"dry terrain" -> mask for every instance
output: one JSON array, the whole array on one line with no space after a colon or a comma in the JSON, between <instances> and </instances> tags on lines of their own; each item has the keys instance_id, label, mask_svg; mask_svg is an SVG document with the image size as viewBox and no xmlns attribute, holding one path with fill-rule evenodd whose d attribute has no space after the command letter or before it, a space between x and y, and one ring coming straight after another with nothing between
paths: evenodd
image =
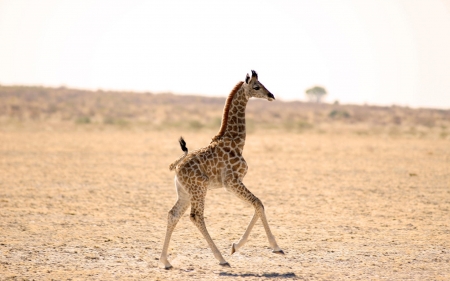
<instances>
[{"instance_id":1,"label":"dry terrain","mask_svg":"<svg viewBox=\"0 0 450 281\"><path fill-rule=\"evenodd\" d=\"M174 101L155 105L150 102L118 102L118 109L127 108L124 114L95 104L87 93L83 103L67 102L66 94L47 95L49 100L33 101L40 94L25 96L0 92L0 276L0 280L264 280L450 280L450 162L449 111L417 109L295 104L276 102L267 104L278 108L279 112L270 111L273 120L258 123L258 110L271 110L262 103L249 104L249 119L254 118L244 151L249 170L244 182L263 202L273 232L286 255L272 254L260 221L254 228L246 245L231 256L230 245L241 237L254 211L223 189L209 191L205 215L209 231L231 268L221 268L198 231L190 221L187 212L180 221L172 237L169 257L174 269L165 271L158 260L165 232L167 212L177 200L172 174L167 166L182 153L176 139L182 134L191 150L207 145L218 128L221 105L202 98L169 96ZM172 119L168 116L202 115L195 102L204 107L205 119ZM95 98L121 95L92 93ZM91 113L74 114L89 109Z\"/></svg>"}]
</instances>

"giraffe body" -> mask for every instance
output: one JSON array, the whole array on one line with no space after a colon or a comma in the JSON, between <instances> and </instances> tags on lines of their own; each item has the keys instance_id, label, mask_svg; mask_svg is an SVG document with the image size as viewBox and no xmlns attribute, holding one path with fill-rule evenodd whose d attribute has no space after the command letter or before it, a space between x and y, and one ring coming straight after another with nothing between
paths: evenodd
<instances>
[{"instance_id":1,"label":"giraffe body","mask_svg":"<svg viewBox=\"0 0 450 281\"><path fill-rule=\"evenodd\" d=\"M252 71L252 78L247 74L245 82L238 83L229 96L225 105L221 128L219 132L208 146L192 152L188 154L183 138L180 139L180 144L185 154L170 165L170 170L176 170L175 183L179 199L169 212L166 235L160 260L167 270L172 267L167 258L167 253L171 235L178 221L190 205L191 207L190 219L197 227L205 238L213 253L222 266L229 266L215 245L206 228L203 214L206 194L208 189L219 188L223 187L234 194L239 198L255 208L255 213L244 234L238 243L232 245L231 254L243 246L258 218L262 220L270 245L275 253L284 254L277 244L275 239L270 230L261 201L246 188L242 181L248 170L247 164L242 155L246 137L245 122L245 109L249 98L254 97L274 100L274 96L259 82L256 72Z\"/></svg>"}]
</instances>

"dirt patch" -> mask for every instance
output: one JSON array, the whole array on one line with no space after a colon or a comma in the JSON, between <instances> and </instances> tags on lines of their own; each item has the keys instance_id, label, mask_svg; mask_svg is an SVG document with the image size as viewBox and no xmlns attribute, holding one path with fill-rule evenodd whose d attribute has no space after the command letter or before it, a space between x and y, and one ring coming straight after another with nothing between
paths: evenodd
<instances>
[{"instance_id":1,"label":"dirt patch","mask_svg":"<svg viewBox=\"0 0 450 281\"><path fill-rule=\"evenodd\" d=\"M272 254L260 222L255 226L247 244L230 257L231 244L241 237L254 211L224 190L213 190L208 193L205 212L208 229L216 244L232 268L221 268L198 231L188 219L188 212L180 221L173 235L169 252L173 270L164 270L158 260L165 232L167 212L177 200L172 174L167 166L181 154L177 142L180 132L117 130L106 131L41 131L13 130L0 132L0 280L69 280L108 280L112 279L181 280L241 279L248 280L332 280L341 279L364 280L449 280L450 273L450 142L441 138L431 139L345 134L299 134L273 131L269 134L257 132L248 136L244 154L250 169L243 183L264 202L268 219L278 243L285 252L286 256ZM216 131L183 133L190 150L206 145Z\"/></svg>"}]
</instances>

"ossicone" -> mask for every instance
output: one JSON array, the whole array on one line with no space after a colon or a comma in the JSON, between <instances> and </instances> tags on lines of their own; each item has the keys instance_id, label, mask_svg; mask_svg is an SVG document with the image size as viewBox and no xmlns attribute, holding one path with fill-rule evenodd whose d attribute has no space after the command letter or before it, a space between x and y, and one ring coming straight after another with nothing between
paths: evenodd
<instances>
[{"instance_id":1,"label":"ossicone","mask_svg":"<svg viewBox=\"0 0 450 281\"><path fill-rule=\"evenodd\" d=\"M245 83L248 84L250 77L248 73L247 74L245 79Z\"/></svg>"}]
</instances>

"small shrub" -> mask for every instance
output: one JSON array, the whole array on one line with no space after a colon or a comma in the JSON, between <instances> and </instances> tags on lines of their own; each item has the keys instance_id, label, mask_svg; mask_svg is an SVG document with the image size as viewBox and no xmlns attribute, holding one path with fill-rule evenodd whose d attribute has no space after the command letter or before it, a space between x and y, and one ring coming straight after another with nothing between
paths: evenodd
<instances>
[{"instance_id":1,"label":"small shrub","mask_svg":"<svg viewBox=\"0 0 450 281\"><path fill-rule=\"evenodd\" d=\"M91 121L90 117L86 116L81 116L83 117L78 117L75 121L76 124L90 124L91 122Z\"/></svg>"},{"instance_id":2,"label":"small shrub","mask_svg":"<svg viewBox=\"0 0 450 281\"><path fill-rule=\"evenodd\" d=\"M301 130L307 129L311 129L313 126L312 124L306 121L298 121L297 124L297 128Z\"/></svg>"},{"instance_id":3,"label":"small shrub","mask_svg":"<svg viewBox=\"0 0 450 281\"><path fill-rule=\"evenodd\" d=\"M126 127L130 125L130 122L127 120L120 118L106 117L105 119L104 117L103 123L109 125L115 125L121 127Z\"/></svg>"},{"instance_id":4,"label":"small shrub","mask_svg":"<svg viewBox=\"0 0 450 281\"><path fill-rule=\"evenodd\" d=\"M208 127L214 129L219 129L221 126L222 118L220 117L215 117L208 123Z\"/></svg>"},{"instance_id":5,"label":"small shrub","mask_svg":"<svg viewBox=\"0 0 450 281\"><path fill-rule=\"evenodd\" d=\"M328 114L329 117L334 119L345 118L349 118L350 116L350 115L347 111L343 110L335 110L337 109L333 110Z\"/></svg>"},{"instance_id":6,"label":"small shrub","mask_svg":"<svg viewBox=\"0 0 450 281\"><path fill-rule=\"evenodd\" d=\"M396 125L401 125L402 121L402 118L399 116L394 116L392 119L392 123L394 123Z\"/></svg>"},{"instance_id":7,"label":"small shrub","mask_svg":"<svg viewBox=\"0 0 450 281\"><path fill-rule=\"evenodd\" d=\"M289 131L294 130L302 131L305 130L310 129L314 126L312 124L308 122L303 120L298 120L300 121L288 121L283 123L284 128Z\"/></svg>"},{"instance_id":8,"label":"small shrub","mask_svg":"<svg viewBox=\"0 0 450 281\"><path fill-rule=\"evenodd\" d=\"M188 126L189 128L197 130L202 128L205 126L202 123L197 120L193 120L188 122Z\"/></svg>"}]
</instances>

